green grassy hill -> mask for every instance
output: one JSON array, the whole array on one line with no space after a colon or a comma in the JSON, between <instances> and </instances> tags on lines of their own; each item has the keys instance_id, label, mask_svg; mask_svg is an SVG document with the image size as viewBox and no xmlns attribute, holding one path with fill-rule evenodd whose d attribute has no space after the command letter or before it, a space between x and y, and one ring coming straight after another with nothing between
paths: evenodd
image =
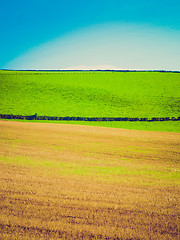
<instances>
[{"instance_id":1,"label":"green grassy hill","mask_svg":"<svg viewBox=\"0 0 180 240\"><path fill-rule=\"evenodd\" d=\"M35 113L39 115L58 116L109 117L180 117L180 112L179 104L180 98L180 73L156 72L48 72L16 71L0 71L0 114L8 114L31 115Z\"/></svg>"}]
</instances>

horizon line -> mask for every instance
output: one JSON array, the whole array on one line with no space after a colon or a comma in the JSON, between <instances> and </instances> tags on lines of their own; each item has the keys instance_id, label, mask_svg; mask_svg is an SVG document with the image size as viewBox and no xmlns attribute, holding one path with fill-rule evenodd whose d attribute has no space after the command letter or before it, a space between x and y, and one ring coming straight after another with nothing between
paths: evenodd
<instances>
[{"instance_id":1,"label":"horizon line","mask_svg":"<svg viewBox=\"0 0 180 240\"><path fill-rule=\"evenodd\" d=\"M151 70L153 69L146 70L126 69L127 70L121 69L61 69L63 70L59 69L0 69L2 71L32 71L49 72L72 72L72 71L76 72L80 71L84 72L88 71L89 72L101 72L99 71L106 72L167 72L180 73L180 70Z\"/></svg>"}]
</instances>

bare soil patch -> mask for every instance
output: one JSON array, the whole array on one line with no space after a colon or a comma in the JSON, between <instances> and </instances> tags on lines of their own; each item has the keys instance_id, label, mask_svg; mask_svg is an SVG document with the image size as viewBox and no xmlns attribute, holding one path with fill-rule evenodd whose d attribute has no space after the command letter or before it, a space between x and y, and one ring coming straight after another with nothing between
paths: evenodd
<instances>
[{"instance_id":1,"label":"bare soil patch","mask_svg":"<svg viewBox=\"0 0 180 240\"><path fill-rule=\"evenodd\" d=\"M179 181L180 133L157 132L129 130L87 126L55 124L0 121L0 239L7 239L178 239L179 213Z\"/></svg>"}]
</instances>

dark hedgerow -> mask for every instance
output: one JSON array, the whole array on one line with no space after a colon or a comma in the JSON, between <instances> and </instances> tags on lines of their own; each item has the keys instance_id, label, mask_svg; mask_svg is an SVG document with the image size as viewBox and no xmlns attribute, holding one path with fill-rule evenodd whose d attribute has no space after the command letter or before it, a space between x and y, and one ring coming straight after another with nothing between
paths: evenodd
<instances>
[{"instance_id":1,"label":"dark hedgerow","mask_svg":"<svg viewBox=\"0 0 180 240\"><path fill-rule=\"evenodd\" d=\"M66 117L48 116L38 116L37 113L36 114L28 116L17 115L9 114L0 114L0 118L3 119L14 119L33 120L45 120L60 121L64 121L62 120L69 121L141 121L139 122L146 121L150 122L155 121L180 121L180 117L176 118L175 117L169 118L171 117L166 117L158 118L160 117L146 118L134 118L122 117L124 118L118 117L120 118L106 117L103 118L99 117L92 117L94 118L86 117L72 117L68 116Z\"/></svg>"}]
</instances>

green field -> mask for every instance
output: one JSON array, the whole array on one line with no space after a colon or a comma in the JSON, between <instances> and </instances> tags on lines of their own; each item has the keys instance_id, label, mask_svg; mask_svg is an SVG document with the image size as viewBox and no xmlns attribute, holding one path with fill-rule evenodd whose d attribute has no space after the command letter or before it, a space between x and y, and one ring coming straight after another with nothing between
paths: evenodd
<instances>
[{"instance_id":1,"label":"green field","mask_svg":"<svg viewBox=\"0 0 180 240\"><path fill-rule=\"evenodd\" d=\"M8 114L31 115L36 113L41 116L45 115L49 116L100 117L145 117L149 118L156 117L180 117L180 111L179 103L180 99L180 73L156 72L66 72L50 72L16 71L0 71L0 87L1 91L0 98L0 114ZM168 131L173 131L180 132L179 122L153 123L114 123L91 123L95 125L126 128Z\"/></svg>"}]
</instances>

